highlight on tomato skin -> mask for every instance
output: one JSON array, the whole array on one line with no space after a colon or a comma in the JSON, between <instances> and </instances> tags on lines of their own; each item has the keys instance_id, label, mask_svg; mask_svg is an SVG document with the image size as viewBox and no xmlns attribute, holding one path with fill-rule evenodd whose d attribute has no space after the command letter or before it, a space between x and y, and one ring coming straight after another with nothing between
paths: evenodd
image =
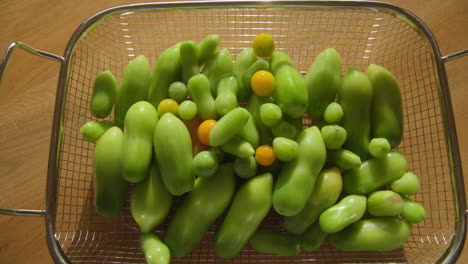
<instances>
[{"instance_id":1,"label":"highlight on tomato skin","mask_svg":"<svg viewBox=\"0 0 468 264\"><path fill-rule=\"evenodd\" d=\"M261 145L256 149L255 156L257 163L263 166L268 166L272 165L275 161L276 159L276 155L274 151L272 146L266 145Z\"/></svg>"},{"instance_id":2,"label":"highlight on tomato skin","mask_svg":"<svg viewBox=\"0 0 468 264\"><path fill-rule=\"evenodd\" d=\"M198 134L198 138L203 145L210 146L209 137L211 131L214 126L217 122L218 121L210 119L202 122L198 128L197 133Z\"/></svg>"},{"instance_id":3,"label":"highlight on tomato skin","mask_svg":"<svg viewBox=\"0 0 468 264\"><path fill-rule=\"evenodd\" d=\"M259 96L268 96L272 94L275 87L275 83L276 83L274 76L270 72L263 70L257 72L252 76L251 81L251 86L254 93Z\"/></svg>"}]
</instances>

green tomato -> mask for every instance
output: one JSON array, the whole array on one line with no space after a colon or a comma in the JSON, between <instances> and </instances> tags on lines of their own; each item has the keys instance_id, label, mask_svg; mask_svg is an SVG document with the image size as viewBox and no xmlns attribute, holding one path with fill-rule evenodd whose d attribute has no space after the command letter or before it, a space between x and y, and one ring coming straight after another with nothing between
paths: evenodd
<instances>
[{"instance_id":1,"label":"green tomato","mask_svg":"<svg viewBox=\"0 0 468 264\"><path fill-rule=\"evenodd\" d=\"M250 179L239 188L225 217L221 225L215 234L214 245L216 255L222 258L233 258L238 255L243 247L257 229L261 222L266 216L271 208L272 202L273 176L269 173L266 173L254 177Z\"/></svg>"},{"instance_id":2,"label":"green tomato","mask_svg":"<svg viewBox=\"0 0 468 264\"><path fill-rule=\"evenodd\" d=\"M90 142L94 142L98 141L101 136L109 129L114 126L114 122L107 120L103 120L105 121L90 121L86 123L80 128L80 132L85 140Z\"/></svg>"},{"instance_id":3,"label":"green tomato","mask_svg":"<svg viewBox=\"0 0 468 264\"><path fill-rule=\"evenodd\" d=\"M336 102L331 102L325 109L324 115L324 119L327 123L334 124L340 122L343 117L343 109L340 104Z\"/></svg>"},{"instance_id":4,"label":"green tomato","mask_svg":"<svg viewBox=\"0 0 468 264\"><path fill-rule=\"evenodd\" d=\"M179 116L185 120L191 120L196 116L198 111L197 106L194 102L189 100L185 100L179 105L178 112Z\"/></svg>"},{"instance_id":5,"label":"green tomato","mask_svg":"<svg viewBox=\"0 0 468 264\"><path fill-rule=\"evenodd\" d=\"M266 103L260 106L260 117L264 125L265 125L272 128L279 124L281 122L282 114L280 107L272 103Z\"/></svg>"},{"instance_id":6,"label":"green tomato","mask_svg":"<svg viewBox=\"0 0 468 264\"><path fill-rule=\"evenodd\" d=\"M370 141L369 146L369 152L373 157L378 158L383 158L390 152L391 148L390 144L387 139L383 138L374 138Z\"/></svg>"},{"instance_id":7,"label":"green tomato","mask_svg":"<svg viewBox=\"0 0 468 264\"><path fill-rule=\"evenodd\" d=\"M345 143L347 136L346 130L342 127L338 125L326 125L321 129L321 133L327 149L337 149L339 148Z\"/></svg>"},{"instance_id":8,"label":"green tomato","mask_svg":"<svg viewBox=\"0 0 468 264\"><path fill-rule=\"evenodd\" d=\"M182 82L178 81L171 84L168 89L169 97L180 103L181 102L187 97L188 93L187 86Z\"/></svg>"},{"instance_id":9,"label":"green tomato","mask_svg":"<svg viewBox=\"0 0 468 264\"><path fill-rule=\"evenodd\" d=\"M273 148L277 158L281 161L286 162L288 162L294 159L297 155L299 147L298 143L295 141L287 138L279 137L278 137L273 140Z\"/></svg>"},{"instance_id":10,"label":"green tomato","mask_svg":"<svg viewBox=\"0 0 468 264\"><path fill-rule=\"evenodd\" d=\"M263 253L274 254L282 256L295 256L299 255L300 251L300 242L298 238L293 235L288 233L270 229L264 228L259 228L252 236L249 241L252 247L259 252Z\"/></svg>"},{"instance_id":11,"label":"green tomato","mask_svg":"<svg viewBox=\"0 0 468 264\"><path fill-rule=\"evenodd\" d=\"M330 235L330 242L336 249L344 251L370 251L385 252L394 250L400 247L406 241L410 234L412 229L411 225L405 221L396 217L391 216L389 217L378 217L370 219L361 220L352 224L347 228L339 232Z\"/></svg>"},{"instance_id":12,"label":"green tomato","mask_svg":"<svg viewBox=\"0 0 468 264\"><path fill-rule=\"evenodd\" d=\"M322 230L328 233L335 233L342 230L346 227L355 222L361 219L364 214L366 210L366 206L367 200L365 196L357 195L348 195L335 205L329 208L322 213L319 218L320 224Z\"/></svg>"},{"instance_id":13,"label":"green tomato","mask_svg":"<svg viewBox=\"0 0 468 264\"><path fill-rule=\"evenodd\" d=\"M145 257L147 264L169 264L171 254L167 246L153 233L146 233L140 235L140 242L139 240L140 247Z\"/></svg>"},{"instance_id":14,"label":"green tomato","mask_svg":"<svg viewBox=\"0 0 468 264\"><path fill-rule=\"evenodd\" d=\"M417 193L420 187L420 184L418 178L415 174L410 172L405 172L401 178L391 183L391 189L396 192L399 193L409 195L413 195Z\"/></svg>"},{"instance_id":15,"label":"green tomato","mask_svg":"<svg viewBox=\"0 0 468 264\"><path fill-rule=\"evenodd\" d=\"M247 179L257 175L257 170L258 168L256 160L254 156L253 155L246 158L242 158L236 157L234 161L234 169L237 175L242 178Z\"/></svg>"}]
</instances>

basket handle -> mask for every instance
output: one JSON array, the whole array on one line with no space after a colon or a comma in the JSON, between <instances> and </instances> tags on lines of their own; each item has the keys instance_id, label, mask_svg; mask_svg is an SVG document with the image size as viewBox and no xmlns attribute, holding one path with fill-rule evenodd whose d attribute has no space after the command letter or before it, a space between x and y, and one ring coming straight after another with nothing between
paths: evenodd
<instances>
[{"instance_id":1,"label":"basket handle","mask_svg":"<svg viewBox=\"0 0 468 264\"><path fill-rule=\"evenodd\" d=\"M468 49L466 49L444 56L441 57L442 61L444 61L444 62L459 58L460 57L468 55Z\"/></svg>"},{"instance_id":2,"label":"basket handle","mask_svg":"<svg viewBox=\"0 0 468 264\"><path fill-rule=\"evenodd\" d=\"M41 57L61 62L65 61L63 57L36 49L29 46L21 42L14 42L9 45L1 62L0 67L0 86L10 58L15 48L19 48ZM0 214L12 215L31 216L44 216L47 210L40 210L20 209L16 209L0 208Z\"/></svg>"}]
</instances>

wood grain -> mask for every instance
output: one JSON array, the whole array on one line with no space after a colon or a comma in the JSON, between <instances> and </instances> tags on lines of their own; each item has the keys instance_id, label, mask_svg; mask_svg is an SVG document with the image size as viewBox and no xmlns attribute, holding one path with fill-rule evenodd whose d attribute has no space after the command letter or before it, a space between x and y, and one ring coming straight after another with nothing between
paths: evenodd
<instances>
[{"instance_id":1,"label":"wood grain","mask_svg":"<svg viewBox=\"0 0 468 264\"><path fill-rule=\"evenodd\" d=\"M24 52L16 52L13 57L0 88L0 161L1 192L0 207L43 209L45 204L44 196L52 119L58 77L59 63L42 59L29 55ZM5 50L11 41L21 41L43 50L56 54L62 54L70 37L81 22L98 11L117 5L133 2L120 0L100 1L85 0L78 2L74 1L44 0L1 0L0 7L2 14L0 19L0 51ZM468 1L464 0L416 0L412 1L392 0L390 2L410 10L425 22L434 34L444 55L468 48ZM45 240L44 219L32 217L16 217L0 215L0 263L52 263ZM468 67L468 57L445 63L446 67L449 83L462 161L466 172L468 161L468 109L466 105L468 98L468 83L465 79ZM460 258L458 263L468 263L468 246Z\"/></svg>"}]
</instances>

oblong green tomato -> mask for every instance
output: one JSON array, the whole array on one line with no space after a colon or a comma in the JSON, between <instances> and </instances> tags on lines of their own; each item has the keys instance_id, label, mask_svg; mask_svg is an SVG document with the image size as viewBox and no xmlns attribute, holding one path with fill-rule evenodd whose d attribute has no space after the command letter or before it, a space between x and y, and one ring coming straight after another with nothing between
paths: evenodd
<instances>
[{"instance_id":1,"label":"oblong green tomato","mask_svg":"<svg viewBox=\"0 0 468 264\"><path fill-rule=\"evenodd\" d=\"M238 79L234 76L226 76L220 80L217 89L217 96L215 100L215 106L217 111L220 115L224 115L232 110L238 106L237 98L238 88Z\"/></svg>"},{"instance_id":2,"label":"oblong green tomato","mask_svg":"<svg viewBox=\"0 0 468 264\"><path fill-rule=\"evenodd\" d=\"M124 119L129 108L136 102L143 101L147 99L151 76L151 71L149 62L144 55L140 55L131 61L127 66L123 75L121 83L118 91L118 95L115 103L114 114L115 124L123 129L124 126Z\"/></svg>"},{"instance_id":3,"label":"oblong green tomato","mask_svg":"<svg viewBox=\"0 0 468 264\"><path fill-rule=\"evenodd\" d=\"M211 93L214 98L217 94L217 88L220 81L223 78L227 75L232 73L233 69L233 60L231 55L228 49L222 49L209 57L204 66L202 72L209 80Z\"/></svg>"},{"instance_id":4,"label":"oblong green tomato","mask_svg":"<svg viewBox=\"0 0 468 264\"><path fill-rule=\"evenodd\" d=\"M275 184L273 196L273 206L276 212L282 215L291 216L298 214L305 206L314 188L318 176L325 162L326 156L326 150L322 137L318 128L314 126L303 131L298 135L297 142L299 146L297 157L292 160L283 166Z\"/></svg>"},{"instance_id":5,"label":"oblong green tomato","mask_svg":"<svg viewBox=\"0 0 468 264\"><path fill-rule=\"evenodd\" d=\"M281 256L295 256L299 255L300 251L300 240L293 235L286 232L264 228L260 227L251 237L249 240L251 246L257 251L262 253L275 254Z\"/></svg>"},{"instance_id":6,"label":"oblong green tomato","mask_svg":"<svg viewBox=\"0 0 468 264\"><path fill-rule=\"evenodd\" d=\"M309 251L309 252L317 250L322 244L328 234L322 230L318 221L316 221L305 231L302 237L302 244L301 242L302 247L305 251Z\"/></svg>"},{"instance_id":7,"label":"oblong green tomato","mask_svg":"<svg viewBox=\"0 0 468 264\"><path fill-rule=\"evenodd\" d=\"M153 160L151 171L147 178L140 182L134 185L130 195L130 207L132 216L135 221L143 233L148 233L154 228L160 225L164 221L168 214L172 203L172 197L165 187L163 183L155 160Z\"/></svg>"},{"instance_id":8,"label":"oblong green tomato","mask_svg":"<svg viewBox=\"0 0 468 264\"><path fill-rule=\"evenodd\" d=\"M273 183L273 176L269 173L265 173L250 179L239 188L225 217L221 225L215 234L214 241L214 247L217 256L228 259L237 256L243 247L256 230L269 211L271 206Z\"/></svg>"},{"instance_id":9,"label":"oblong green tomato","mask_svg":"<svg viewBox=\"0 0 468 264\"><path fill-rule=\"evenodd\" d=\"M233 70L234 72L238 78L239 83L238 96L240 101L247 101L247 100L250 96L252 94L252 90L248 87L245 86L243 80L242 82L242 77L244 74L253 63L257 61L257 57L254 52L252 48L245 48L245 49L241 51L239 55L238 55L234 64Z\"/></svg>"},{"instance_id":10,"label":"oblong green tomato","mask_svg":"<svg viewBox=\"0 0 468 264\"><path fill-rule=\"evenodd\" d=\"M201 240L215 220L228 208L234 194L235 188L235 179L231 163L221 164L216 174L209 178L198 178L193 189L177 210L169 225L164 238L165 242L175 257L182 257L190 253L197 245Z\"/></svg>"},{"instance_id":11,"label":"oblong green tomato","mask_svg":"<svg viewBox=\"0 0 468 264\"><path fill-rule=\"evenodd\" d=\"M402 246L409 236L412 229L411 225L405 221L396 217L378 217L370 219L360 220L341 231L330 235L330 242L336 249L344 251L370 251L385 252L394 250Z\"/></svg>"},{"instance_id":12,"label":"oblong green tomato","mask_svg":"<svg viewBox=\"0 0 468 264\"><path fill-rule=\"evenodd\" d=\"M171 254L168 247L159 239L156 234L152 233L146 233L140 235L140 240L139 242L140 248L144 255L146 260L147 264L169 264L170 260Z\"/></svg>"},{"instance_id":13,"label":"oblong green tomato","mask_svg":"<svg viewBox=\"0 0 468 264\"><path fill-rule=\"evenodd\" d=\"M103 120L105 121L90 121L86 123L80 128L80 132L85 140L91 142L95 142L109 129L114 126L114 122L107 120Z\"/></svg>"},{"instance_id":14,"label":"oblong green tomato","mask_svg":"<svg viewBox=\"0 0 468 264\"><path fill-rule=\"evenodd\" d=\"M173 195L178 196L190 191L193 187L195 178L194 175L192 163L193 156L192 151L192 143L190 135L187 128L182 121L172 114L170 113L166 113L159 120L154 130L153 144L157 162L161 175L162 179L167 190Z\"/></svg>"},{"instance_id":15,"label":"oblong green tomato","mask_svg":"<svg viewBox=\"0 0 468 264\"><path fill-rule=\"evenodd\" d=\"M350 170L361 166L361 160L359 156L348 150L341 148L342 149L327 150L327 163L337 167L344 170Z\"/></svg>"},{"instance_id":16,"label":"oblong green tomato","mask_svg":"<svg viewBox=\"0 0 468 264\"><path fill-rule=\"evenodd\" d=\"M254 119L255 123L259 136L260 145L271 145L273 140L272 130L263 124L260 117L260 106L266 103L274 102L271 97L262 97L252 94L249 100L247 108L249 112Z\"/></svg>"},{"instance_id":17,"label":"oblong green tomato","mask_svg":"<svg viewBox=\"0 0 468 264\"><path fill-rule=\"evenodd\" d=\"M234 161L234 170L239 177L246 179L250 178L256 175L257 175L257 171L258 167L255 157L252 155L246 158L242 158L236 157Z\"/></svg>"},{"instance_id":18,"label":"oblong green tomato","mask_svg":"<svg viewBox=\"0 0 468 264\"><path fill-rule=\"evenodd\" d=\"M276 102L281 109L283 113L293 118L297 118L303 115L307 109L309 103L307 86L306 85L303 77L297 69L292 65L286 63L275 68L272 67L272 71L274 75L276 84L275 88L273 91L273 96ZM271 63L273 66L278 55L274 55L282 52L274 52L271 58Z\"/></svg>"},{"instance_id":19,"label":"oblong green tomato","mask_svg":"<svg viewBox=\"0 0 468 264\"><path fill-rule=\"evenodd\" d=\"M122 176L127 182L136 183L141 181L148 175L150 170L153 150L153 137L155 127L159 119L158 114L153 105L145 101L140 101L131 106L127 112L124 125L125 130L124 147L122 161Z\"/></svg>"},{"instance_id":20,"label":"oblong green tomato","mask_svg":"<svg viewBox=\"0 0 468 264\"><path fill-rule=\"evenodd\" d=\"M275 154L279 161L288 162L294 159L297 155L299 147L298 143L295 141L287 138L281 137L276 137L273 141L273 147Z\"/></svg>"},{"instance_id":21,"label":"oblong green tomato","mask_svg":"<svg viewBox=\"0 0 468 264\"><path fill-rule=\"evenodd\" d=\"M366 210L366 206L367 200L365 196L357 195L348 195L335 205L331 207L326 210L320 215L319 220L321 228L324 232L331 233L335 233L343 229L353 223L361 219L364 214Z\"/></svg>"},{"instance_id":22,"label":"oblong green tomato","mask_svg":"<svg viewBox=\"0 0 468 264\"><path fill-rule=\"evenodd\" d=\"M251 156L255 153L255 149L251 146L251 144L237 137L234 137L222 145L221 146L221 150L225 152L240 158L247 158Z\"/></svg>"},{"instance_id":23,"label":"oblong green tomato","mask_svg":"<svg viewBox=\"0 0 468 264\"><path fill-rule=\"evenodd\" d=\"M404 199L404 204L403 209L400 215L405 219L408 223L415 224L419 223L424 220L426 213L426 212L423 206L422 206L414 200L410 199L404 195L402 195L403 201Z\"/></svg>"},{"instance_id":24,"label":"oblong green tomato","mask_svg":"<svg viewBox=\"0 0 468 264\"><path fill-rule=\"evenodd\" d=\"M344 147L356 154L364 161L368 155L368 146L371 139L371 122L372 96L373 92L371 83L366 75L362 72L352 67L350 67L341 82L341 86L338 90L338 103L342 106L344 114L342 119L339 124L347 131L347 138Z\"/></svg>"},{"instance_id":25,"label":"oblong green tomato","mask_svg":"<svg viewBox=\"0 0 468 264\"><path fill-rule=\"evenodd\" d=\"M403 118L402 99L399 85L395 77L391 72L384 68L375 64L370 64L366 71L373 88L373 93L371 119L371 135L375 138L386 138L389 142L392 148L396 148L401 142L403 135L403 126L404 128Z\"/></svg>"},{"instance_id":26,"label":"oblong green tomato","mask_svg":"<svg viewBox=\"0 0 468 264\"><path fill-rule=\"evenodd\" d=\"M182 62L180 56L180 47L181 43L177 43L163 51L159 56L154 67L153 74L150 81L147 99L153 106L157 108L162 100L168 98L168 94L169 86L173 83L177 81L181 80L182 70Z\"/></svg>"},{"instance_id":27,"label":"oblong green tomato","mask_svg":"<svg viewBox=\"0 0 468 264\"><path fill-rule=\"evenodd\" d=\"M266 103L260 106L260 117L264 125L265 125L271 128L276 126L277 125L281 122L282 114L280 107L272 103Z\"/></svg>"},{"instance_id":28,"label":"oblong green tomato","mask_svg":"<svg viewBox=\"0 0 468 264\"><path fill-rule=\"evenodd\" d=\"M115 76L108 70L100 73L96 78L93 85L93 92L92 94L90 107L92 115L98 118L104 118L108 116L111 112L117 98L118 86Z\"/></svg>"},{"instance_id":29,"label":"oblong green tomato","mask_svg":"<svg viewBox=\"0 0 468 264\"><path fill-rule=\"evenodd\" d=\"M198 63L200 66L204 64L208 59L209 57L213 55L219 46L220 42L219 36L217 35L207 35L198 45Z\"/></svg>"},{"instance_id":30,"label":"oblong green tomato","mask_svg":"<svg viewBox=\"0 0 468 264\"><path fill-rule=\"evenodd\" d=\"M306 231L320 216L324 211L334 205L337 201L342 191L342 178L340 170L336 168L331 168L322 170L318 176L314 189L305 206L297 215L283 217L283 227L290 232L296 234L300 234Z\"/></svg>"},{"instance_id":31,"label":"oblong green tomato","mask_svg":"<svg viewBox=\"0 0 468 264\"><path fill-rule=\"evenodd\" d=\"M402 175L402 177L398 179L391 183L391 189L396 192L399 193L409 195L413 195L417 193L420 187L420 184L418 178L415 174L410 172L407 172Z\"/></svg>"},{"instance_id":32,"label":"oblong green tomato","mask_svg":"<svg viewBox=\"0 0 468 264\"><path fill-rule=\"evenodd\" d=\"M102 216L110 217L119 215L124 205L127 189L127 184L121 176L122 172L121 165L121 161L123 150L124 135L120 128L116 127L112 127L104 133L98 141L95 147L93 159L94 175L94 202L97 213Z\"/></svg>"},{"instance_id":33,"label":"oblong green tomato","mask_svg":"<svg viewBox=\"0 0 468 264\"><path fill-rule=\"evenodd\" d=\"M371 215L376 216L395 216L400 214L403 210L404 206L404 202L402 198L401 198L399 194L389 190L383 190L381 191L376 191L372 193L368 196L367 205L367 210Z\"/></svg>"},{"instance_id":34,"label":"oblong green tomato","mask_svg":"<svg viewBox=\"0 0 468 264\"><path fill-rule=\"evenodd\" d=\"M286 65L290 66L294 66L292 59L284 52L273 52L272 56L269 58L270 66L271 71L274 72L278 71L282 66Z\"/></svg>"},{"instance_id":35,"label":"oblong green tomato","mask_svg":"<svg viewBox=\"0 0 468 264\"><path fill-rule=\"evenodd\" d=\"M341 66L341 57L336 50L332 48L328 48L323 51L317 56L306 74L305 81L308 90L309 100L309 106L307 112L310 118L317 120L323 119L325 110L326 110L327 106L335 100L336 94L340 84Z\"/></svg>"},{"instance_id":36,"label":"oblong green tomato","mask_svg":"<svg viewBox=\"0 0 468 264\"><path fill-rule=\"evenodd\" d=\"M237 107L229 112L219 119L217 123L213 127L210 133L209 138L209 142L211 146L220 146L222 145L231 139L238 133L242 130L243 127L247 122L250 117L249 113L245 108Z\"/></svg>"},{"instance_id":37,"label":"oblong green tomato","mask_svg":"<svg viewBox=\"0 0 468 264\"><path fill-rule=\"evenodd\" d=\"M182 66L182 79L184 83L187 83L190 78L195 75L200 73L200 70L198 62L198 52L199 54L198 45L193 41L183 41L180 46L180 55Z\"/></svg>"},{"instance_id":38,"label":"oblong green tomato","mask_svg":"<svg viewBox=\"0 0 468 264\"><path fill-rule=\"evenodd\" d=\"M375 158L370 159L364 162L357 168L344 172L343 176L344 182L344 189L347 194L358 194L363 195L368 194L400 178L407 170L407 162L403 154L395 151L392 151L384 157L379 159Z\"/></svg>"},{"instance_id":39,"label":"oblong green tomato","mask_svg":"<svg viewBox=\"0 0 468 264\"><path fill-rule=\"evenodd\" d=\"M217 113L214 100L210 90L210 84L208 78L203 74L198 74L189 79L188 84L188 91L191 98L196 104L198 112L198 115L202 120L217 119L218 113Z\"/></svg>"},{"instance_id":40,"label":"oblong green tomato","mask_svg":"<svg viewBox=\"0 0 468 264\"><path fill-rule=\"evenodd\" d=\"M250 143L253 148L256 149L260 144L260 136L253 116L249 111L249 118L247 122L238 134L239 138L240 138Z\"/></svg>"}]
</instances>

